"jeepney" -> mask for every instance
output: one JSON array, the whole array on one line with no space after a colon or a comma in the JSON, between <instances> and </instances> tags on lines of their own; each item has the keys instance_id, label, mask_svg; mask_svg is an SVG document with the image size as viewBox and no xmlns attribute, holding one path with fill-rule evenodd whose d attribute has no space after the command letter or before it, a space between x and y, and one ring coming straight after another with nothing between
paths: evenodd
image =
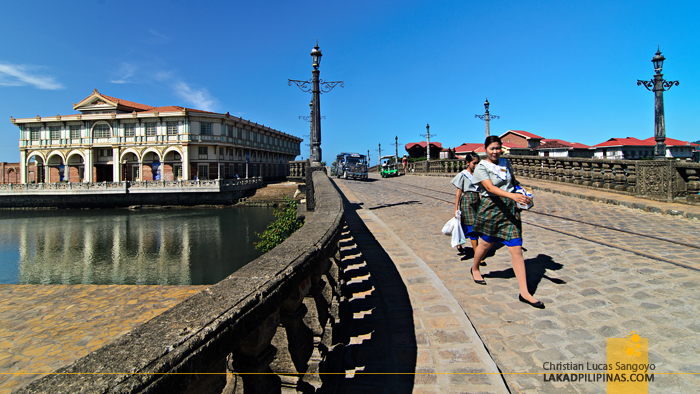
<instances>
[{"instance_id":1,"label":"jeepney","mask_svg":"<svg viewBox=\"0 0 700 394\"><path fill-rule=\"evenodd\" d=\"M338 178L349 179L356 179L367 180L368 176L368 170L366 156L358 153L350 153L344 152L337 155L336 160L336 175Z\"/></svg>"}]
</instances>

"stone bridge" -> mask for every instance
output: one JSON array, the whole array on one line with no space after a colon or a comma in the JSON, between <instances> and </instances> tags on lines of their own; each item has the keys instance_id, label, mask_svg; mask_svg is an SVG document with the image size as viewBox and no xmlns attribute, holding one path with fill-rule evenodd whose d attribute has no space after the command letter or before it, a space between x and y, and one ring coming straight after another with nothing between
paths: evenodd
<instances>
[{"instance_id":1,"label":"stone bridge","mask_svg":"<svg viewBox=\"0 0 700 394\"><path fill-rule=\"evenodd\" d=\"M518 290L507 250L500 248L489 254L481 271L489 285L475 285L469 273L471 250L460 256L439 229L454 213L454 190L444 166L433 171L384 180L375 175L368 182L330 179L322 172L307 166L298 175L307 179L308 211L305 225L283 244L216 285L207 288L66 367L28 383L16 392L275 393L279 392L396 393L510 392L581 393L606 391L605 381L547 381L548 374L569 371L551 370L564 365L584 365L583 374L599 372L592 367L607 363L607 338L627 338L633 331L648 339L648 362L655 367L648 389L655 392L694 392L700 383L700 327L698 323L700 278L700 207L688 201L643 198L629 191L586 185L520 175L521 182L535 189L535 208L523 213L524 253L530 291L547 306L540 311L517 301Z\"/></svg>"}]
</instances>

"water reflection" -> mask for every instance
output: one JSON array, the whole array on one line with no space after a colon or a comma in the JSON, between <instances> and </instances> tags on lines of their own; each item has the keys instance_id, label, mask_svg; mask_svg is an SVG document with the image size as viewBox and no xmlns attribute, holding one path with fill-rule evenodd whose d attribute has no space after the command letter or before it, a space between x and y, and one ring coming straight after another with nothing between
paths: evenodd
<instances>
[{"instance_id":1,"label":"water reflection","mask_svg":"<svg viewBox=\"0 0 700 394\"><path fill-rule=\"evenodd\" d=\"M256 239L253 231L262 231L274 218L271 209L250 207L212 210L178 210L140 211L110 210L75 211L0 211L0 283L43 284L158 284L164 285L209 284L217 282L260 255L251 243Z\"/></svg>"}]
</instances>

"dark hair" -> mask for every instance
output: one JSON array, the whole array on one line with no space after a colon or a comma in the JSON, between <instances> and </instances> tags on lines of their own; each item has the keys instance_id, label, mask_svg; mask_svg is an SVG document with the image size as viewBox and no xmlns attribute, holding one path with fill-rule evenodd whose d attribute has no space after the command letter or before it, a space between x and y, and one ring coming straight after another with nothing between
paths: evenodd
<instances>
[{"instance_id":1,"label":"dark hair","mask_svg":"<svg viewBox=\"0 0 700 394\"><path fill-rule=\"evenodd\" d=\"M465 160L468 162L470 162L474 160L475 159L479 159L479 157L473 150L472 152L468 152L465 157Z\"/></svg>"},{"instance_id":2,"label":"dark hair","mask_svg":"<svg viewBox=\"0 0 700 394\"><path fill-rule=\"evenodd\" d=\"M484 145L486 149L491 143L498 142L501 146L502 144L502 142L499 136L491 135L485 139L485 143Z\"/></svg>"}]
</instances>

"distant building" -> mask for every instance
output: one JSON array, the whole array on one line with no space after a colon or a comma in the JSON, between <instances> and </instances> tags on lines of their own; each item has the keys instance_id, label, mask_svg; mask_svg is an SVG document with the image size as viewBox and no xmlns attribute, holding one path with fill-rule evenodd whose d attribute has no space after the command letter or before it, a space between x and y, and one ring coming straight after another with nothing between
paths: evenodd
<instances>
[{"instance_id":1,"label":"distant building","mask_svg":"<svg viewBox=\"0 0 700 394\"><path fill-rule=\"evenodd\" d=\"M409 157L414 158L427 157L427 141L422 141L418 142L409 143L405 145L405 149L409 156ZM443 148L441 143L431 141L430 146L430 151L431 159L438 159Z\"/></svg>"},{"instance_id":2,"label":"distant building","mask_svg":"<svg viewBox=\"0 0 700 394\"><path fill-rule=\"evenodd\" d=\"M454 150L456 158L461 159L465 159L467 154L467 153L475 151L479 148L483 148L483 143L463 143L463 144L455 148Z\"/></svg>"},{"instance_id":3,"label":"distant building","mask_svg":"<svg viewBox=\"0 0 700 394\"><path fill-rule=\"evenodd\" d=\"M20 131L20 183L31 182L30 164L36 163L36 182L81 182L209 179L262 176L283 176L288 174L289 164L299 153L302 139L239 117L176 106L154 107L104 95L95 89L92 94L72 106L79 114L18 119L10 118Z\"/></svg>"},{"instance_id":4,"label":"distant building","mask_svg":"<svg viewBox=\"0 0 700 394\"><path fill-rule=\"evenodd\" d=\"M446 149L442 149L440 153L440 159L455 159L455 154L454 150L449 148L444 148ZM431 151L431 155L432 157L432 153Z\"/></svg>"},{"instance_id":5,"label":"distant building","mask_svg":"<svg viewBox=\"0 0 700 394\"><path fill-rule=\"evenodd\" d=\"M590 149L594 151L593 158L618 159L625 159L629 160L638 159L649 159L654 157L655 139L652 137L642 140L632 137L624 138L612 138L602 143L593 146ZM693 151L697 149L700 145L670 138L666 138L666 158L689 159L693 159Z\"/></svg>"},{"instance_id":6,"label":"distant building","mask_svg":"<svg viewBox=\"0 0 700 394\"><path fill-rule=\"evenodd\" d=\"M590 146L578 143L573 143L558 139L543 139L540 146L534 148L538 156L561 157L575 157L590 158L594 156Z\"/></svg>"},{"instance_id":7,"label":"distant building","mask_svg":"<svg viewBox=\"0 0 700 394\"><path fill-rule=\"evenodd\" d=\"M526 131L518 130L509 130L500 136L502 143L506 143L511 144L516 147L534 149L541 145L541 142L544 138L540 136L530 133Z\"/></svg>"}]
</instances>

